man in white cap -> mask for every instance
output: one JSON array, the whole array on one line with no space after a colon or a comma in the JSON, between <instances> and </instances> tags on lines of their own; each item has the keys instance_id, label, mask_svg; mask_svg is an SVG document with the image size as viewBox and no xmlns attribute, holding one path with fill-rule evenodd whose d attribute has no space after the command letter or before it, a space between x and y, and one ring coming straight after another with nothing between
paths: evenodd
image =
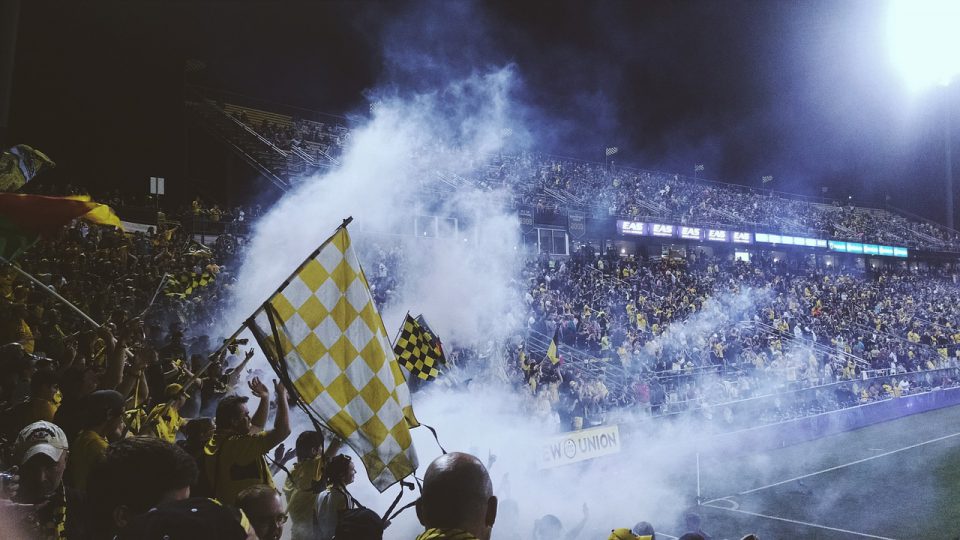
<instances>
[{"instance_id":1,"label":"man in white cap","mask_svg":"<svg viewBox=\"0 0 960 540\"><path fill-rule=\"evenodd\" d=\"M27 426L20 431L14 444L14 460L19 466L19 485L13 500L19 505L9 508L21 514L20 522L28 528L31 539L55 540L79 536L78 526L80 519L78 504L72 492L67 493L63 484L63 477L69 453L67 437L57 425L44 421L38 421ZM69 515L71 509L76 513Z\"/></svg>"}]
</instances>

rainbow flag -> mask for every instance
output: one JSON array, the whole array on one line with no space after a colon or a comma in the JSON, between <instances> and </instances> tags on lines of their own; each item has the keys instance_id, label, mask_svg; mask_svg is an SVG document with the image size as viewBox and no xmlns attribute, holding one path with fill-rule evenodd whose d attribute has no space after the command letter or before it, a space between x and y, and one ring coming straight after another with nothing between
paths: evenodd
<instances>
[{"instance_id":1,"label":"rainbow flag","mask_svg":"<svg viewBox=\"0 0 960 540\"><path fill-rule=\"evenodd\" d=\"M42 236L53 234L76 218L80 218L89 222L122 228L119 218L109 206L91 201L90 196L50 197L46 196L0 192L0 256L8 260L14 258L33 244Z\"/></svg>"}]
</instances>

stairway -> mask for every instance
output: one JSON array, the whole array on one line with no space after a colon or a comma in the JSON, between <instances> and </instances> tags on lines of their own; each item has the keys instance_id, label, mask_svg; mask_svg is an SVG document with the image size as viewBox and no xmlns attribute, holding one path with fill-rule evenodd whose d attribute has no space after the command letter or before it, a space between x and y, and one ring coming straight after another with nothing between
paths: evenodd
<instances>
[{"instance_id":1,"label":"stairway","mask_svg":"<svg viewBox=\"0 0 960 540\"><path fill-rule=\"evenodd\" d=\"M326 163L322 163L297 147L286 151L248 125L236 118L227 110L195 88L188 87L185 103L189 119L229 147L241 159L283 191L289 190L295 179L310 175L335 163L332 158ZM284 125L282 116L269 113L262 113L263 119L268 119L276 125ZM249 117L253 109L244 109Z\"/></svg>"}]
</instances>

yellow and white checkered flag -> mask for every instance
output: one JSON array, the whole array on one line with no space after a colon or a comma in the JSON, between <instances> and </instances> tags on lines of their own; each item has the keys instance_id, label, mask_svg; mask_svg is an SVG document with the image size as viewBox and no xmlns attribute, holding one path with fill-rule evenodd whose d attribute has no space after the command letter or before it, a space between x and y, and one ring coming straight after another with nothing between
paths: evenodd
<instances>
[{"instance_id":1,"label":"yellow and white checkered flag","mask_svg":"<svg viewBox=\"0 0 960 540\"><path fill-rule=\"evenodd\" d=\"M381 492L415 471L418 464L409 429L419 425L413 411L405 378L397 362L345 226L337 232L312 254L247 323L283 378L291 383L309 415L319 419L342 438L361 457L370 480Z\"/></svg>"}]
</instances>

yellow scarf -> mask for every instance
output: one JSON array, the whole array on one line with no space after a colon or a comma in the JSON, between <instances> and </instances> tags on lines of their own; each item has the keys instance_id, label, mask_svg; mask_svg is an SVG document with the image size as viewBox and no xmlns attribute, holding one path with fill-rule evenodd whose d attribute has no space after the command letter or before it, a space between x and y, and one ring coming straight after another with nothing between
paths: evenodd
<instances>
[{"instance_id":1,"label":"yellow scarf","mask_svg":"<svg viewBox=\"0 0 960 540\"><path fill-rule=\"evenodd\" d=\"M477 537L468 532L457 529L448 529L433 528L428 529L418 536L416 540L477 540Z\"/></svg>"}]
</instances>

